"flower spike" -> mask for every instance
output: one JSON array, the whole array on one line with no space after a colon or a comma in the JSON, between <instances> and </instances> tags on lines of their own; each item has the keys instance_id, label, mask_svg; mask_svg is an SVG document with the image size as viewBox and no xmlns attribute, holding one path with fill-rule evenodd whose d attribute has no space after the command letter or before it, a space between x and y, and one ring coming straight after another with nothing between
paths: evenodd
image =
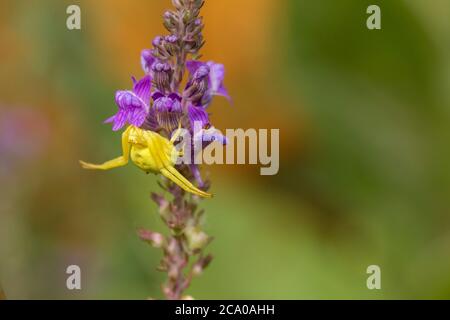
<instances>
[{"instance_id":1,"label":"flower spike","mask_svg":"<svg viewBox=\"0 0 450 320\"><path fill-rule=\"evenodd\" d=\"M211 185L209 179L202 179L199 165L195 164L198 154L211 143L227 144L227 139L211 122L207 109L215 96L223 96L232 101L224 85L225 68L222 64L197 61L201 57L200 50L205 43L203 35L204 24L200 12L206 0L170 0L175 7L163 13L163 24L169 34L156 36L151 42L151 48L141 50L140 63L145 75L139 80L132 78L133 86L131 90L120 90L116 92L115 99L118 109L114 115L104 122L112 123L112 131L124 130L122 134L122 155L101 164L95 164L79 161L83 168L93 170L108 170L127 165L130 161L146 173L160 174L166 178L158 182L163 191L151 194L160 216L171 232L167 236L145 229L139 231L140 238L153 246L162 250L163 257L157 270L167 272L167 280L161 287L166 298L171 300L184 299L190 297L184 293L194 278L200 276L211 261L212 256L204 253L206 247L213 239L202 230L204 210L199 208L200 198L211 198L212 194L207 192ZM182 164L176 163L181 156L183 160ZM183 134L183 140L178 138Z\"/></svg>"}]
</instances>

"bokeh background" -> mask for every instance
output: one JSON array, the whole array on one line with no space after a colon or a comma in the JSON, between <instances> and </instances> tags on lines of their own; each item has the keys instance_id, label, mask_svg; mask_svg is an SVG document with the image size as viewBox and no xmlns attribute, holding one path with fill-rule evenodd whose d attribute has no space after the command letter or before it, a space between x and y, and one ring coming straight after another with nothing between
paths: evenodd
<instances>
[{"instance_id":1,"label":"bokeh background","mask_svg":"<svg viewBox=\"0 0 450 320\"><path fill-rule=\"evenodd\" d=\"M217 128L280 128L280 170L277 176L259 176L259 166L212 166L204 170L213 182L214 199L202 203L208 214L205 229L216 238L208 249L216 258L202 277L194 281L189 293L198 299L235 298L311 299L450 298L450 18L450 2L445 0L372 1L360 0L208 0L203 12L206 22L204 57L227 65L226 84L235 102L232 107L219 98L211 108ZM162 298L159 287L165 276L155 270L161 253L137 239L137 227L164 230L149 195L157 189L157 176L147 176L132 166L104 173L81 171L77 160L102 161L117 155L120 149L119 135L101 122L115 112L114 91L131 87L130 75L141 76L139 54L157 34L164 34L160 15L171 5L169 0L24 1L0 0L0 281L8 299L129 299ZM82 268L82 291L67 291L65 269L72 263ZM66 30L66 7L71 4L79 4L82 11L82 31ZM366 8L371 4L381 5L382 31L368 31ZM368 291L366 267L373 264L382 267L382 290Z\"/></svg>"}]
</instances>

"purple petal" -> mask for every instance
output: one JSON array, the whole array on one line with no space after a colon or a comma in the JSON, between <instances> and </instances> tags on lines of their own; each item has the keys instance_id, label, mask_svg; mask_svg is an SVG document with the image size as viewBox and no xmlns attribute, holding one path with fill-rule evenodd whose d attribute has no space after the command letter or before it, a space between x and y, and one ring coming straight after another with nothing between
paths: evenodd
<instances>
[{"instance_id":1,"label":"purple petal","mask_svg":"<svg viewBox=\"0 0 450 320\"><path fill-rule=\"evenodd\" d=\"M192 105L190 105L188 109L188 113L191 124L191 125L194 129L194 123L196 122L200 122L201 124L201 128L205 128L209 123L209 118L207 112L201 107L196 107Z\"/></svg>"},{"instance_id":2,"label":"purple petal","mask_svg":"<svg viewBox=\"0 0 450 320\"><path fill-rule=\"evenodd\" d=\"M116 115L114 119L112 131L117 131L119 130L125 125L126 121L126 115L124 111L122 110L116 114Z\"/></svg>"},{"instance_id":3,"label":"purple petal","mask_svg":"<svg viewBox=\"0 0 450 320\"><path fill-rule=\"evenodd\" d=\"M221 132L217 129L213 127L203 131L203 142L212 142L217 141L223 145L226 145L228 141L227 142L227 137L221 134Z\"/></svg>"},{"instance_id":4,"label":"purple petal","mask_svg":"<svg viewBox=\"0 0 450 320\"><path fill-rule=\"evenodd\" d=\"M151 95L151 82L152 80L150 75L145 75L139 82L135 83L134 84L133 90L136 95L147 104L149 103Z\"/></svg>"},{"instance_id":5,"label":"purple petal","mask_svg":"<svg viewBox=\"0 0 450 320\"><path fill-rule=\"evenodd\" d=\"M193 79L199 81L200 81L210 76L210 68L206 65L202 65L197 69L193 75Z\"/></svg>"},{"instance_id":6,"label":"purple petal","mask_svg":"<svg viewBox=\"0 0 450 320\"><path fill-rule=\"evenodd\" d=\"M146 74L150 73L151 69L152 66L156 59L153 57L152 50L148 49L146 49L141 52L141 64L143 69Z\"/></svg>"},{"instance_id":7,"label":"purple petal","mask_svg":"<svg viewBox=\"0 0 450 320\"><path fill-rule=\"evenodd\" d=\"M173 100L178 100L180 103L182 100L182 98L176 93L170 93L168 97Z\"/></svg>"},{"instance_id":8,"label":"purple petal","mask_svg":"<svg viewBox=\"0 0 450 320\"><path fill-rule=\"evenodd\" d=\"M207 146L216 141L218 141L220 144L225 145L228 143L227 137L222 134L219 130L214 127L210 127L209 129L203 129L195 134L194 133L194 137L193 141L194 145L198 143L201 143L202 149L206 148Z\"/></svg>"},{"instance_id":9,"label":"purple petal","mask_svg":"<svg viewBox=\"0 0 450 320\"><path fill-rule=\"evenodd\" d=\"M157 92L153 94L154 104L154 108L159 112L180 112L182 111L181 98L178 94L174 93L172 93L168 96L163 95L162 93Z\"/></svg>"},{"instance_id":10,"label":"purple petal","mask_svg":"<svg viewBox=\"0 0 450 320\"><path fill-rule=\"evenodd\" d=\"M225 97L230 101L231 104L232 100L223 84L225 76L225 68L223 64L214 63L213 61L209 61L207 64L210 68L209 91L211 96L212 95L217 95Z\"/></svg>"},{"instance_id":11,"label":"purple petal","mask_svg":"<svg viewBox=\"0 0 450 320\"><path fill-rule=\"evenodd\" d=\"M224 80L225 73L225 69L223 64L218 64L211 61L206 64L209 66L210 70L210 88L214 93L217 92L222 85Z\"/></svg>"},{"instance_id":12,"label":"purple petal","mask_svg":"<svg viewBox=\"0 0 450 320\"><path fill-rule=\"evenodd\" d=\"M114 115L104 121L104 123L112 123L114 120L116 116L117 115Z\"/></svg>"},{"instance_id":13,"label":"purple petal","mask_svg":"<svg viewBox=\"0 0 450 320\"><path fill-rule=\"evenodd\" d=\"M115 99L119 109L118 113L114 116L107 119L108 120L104 121L108 123L113 122L113 131L119 130L127 123L137 126L141 126L145 120L149 109L148 105L133 92L131 91L117 91Z\"/></svg>"},{"instance_id":14,"label":"purple petal","mask_svg":"<svg viewBox=\"0 0 450 320\"><path fill-rule=\"evenodd\" d=\"M222 96L228 99L231 104L233 102L232 99L229 94L226 88L222 85L217 91L215 94L221 96Z\"/></svg>"},{"instance_id":15,"label":"purple petal","mask_svg":"<svg viewBox=\"0 0 450 320\"><path fill-rule=\"evenodd\" d=\"M186 62L186 66L190 74L193 75L197 70L199 68L202 66L206 65L206 64L200 61L192 60L190 60Z\"/></svg>"},{"instance_id":16,"label":"purple petal","mask_svg":"<svg viewBox=\"0 0 450 320\"><path fill-rule=\"evenodd\" d=\"M155 101L163 97L164 97L164 93L163 95L162 93L158 91L154 93L153 93L152 97L154 101Z\"/></svg>"}]
</instances>

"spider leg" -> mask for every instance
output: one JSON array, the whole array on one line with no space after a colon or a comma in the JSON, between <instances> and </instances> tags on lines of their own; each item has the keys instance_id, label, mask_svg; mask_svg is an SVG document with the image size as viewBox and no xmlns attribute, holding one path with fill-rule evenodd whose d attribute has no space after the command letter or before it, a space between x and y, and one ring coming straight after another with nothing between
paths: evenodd
<instances>
[{"instance_id":1,"label":"spider leg","mask_svg":"<svg viewBox=\"0 0 450 320\"><path fill-rule=\"evenodd\" d=\"M172 143L174 143L180 136L182 132L181 123L180 121L179 124L177 131L173 134L173 135L170 141Z\"/></svg>"},{"instance_id":2,"label":"spider leg","mask_svg":"<svg viewBox=\"0 0 450 320\"><path fill-rule=\"evenodd\" d=\"M175 183L179 186L186 191L202 197L208 198L212 198L212 194L207 193L197 188L188 180L183 176L173 167L162 168L161 172L163 175Z\"/></svg>"},{"instance_id":3,"label":"spider leg","mask_svg":"<svg viewBox=\"0 0 450 320\"><path fill-rule=\"evenodd\" d=\"M85 162L80 160L79 162L84 169L97 170L108 170L119 167L124 166L128 163L129 159L129 155L131 146L128 140L129 136L129 132L131 127L128 127L122 135L122 151L123 155L114 159L107 161L102 164L94 164Z\"/></svg>"}]
</instances>

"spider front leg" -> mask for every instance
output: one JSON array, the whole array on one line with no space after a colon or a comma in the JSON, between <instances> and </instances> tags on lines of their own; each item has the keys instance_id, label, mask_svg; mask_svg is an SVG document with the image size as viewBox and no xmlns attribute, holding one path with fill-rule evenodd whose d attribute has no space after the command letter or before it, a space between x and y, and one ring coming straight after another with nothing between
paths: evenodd
<instances>
[{"instance_id":1,"label":"spider front leg","mask_svg":"<svg viewBox=\"0 0 450 320\"><path fill-rule=\"evenodd\" d=\"M131 126L126 129L122 135L122 151L123 155L114 159L108 161L101 164L95 164L87 163L83 161L79 161L81 165L84 169L97 170L107 170L119 167L124 166L128 163L129 159L130 149L129 137L129 133Z\"/></svg>"},{"instance_id":2,"label":"spider front leg","mask_svg":"<svg viewBox=\"0 0 450 320\"><path fill-rule=\"evenodd\" d=\"M179 172L178 172L174 166L174 162L172 162L170 158L172 150L175 150L173 144L168 140L156 134L152 136L147 138L147 145L153 158L151 159L154 161L155 169L167 178L176 184L184 190L202 197L208 198L212 197L212 195L197 188Z\"/></svg>"},{"instance_id":3,"label":"spider front leg","mask_svg":"<svg viewBox=\"0 0 450 320\"><path fill-rule=\"evenodd\" d=\"M179 122L178 128L175 132L170 140L171 143L173 144L181 135L183 130L182 130L181 126L181 122Z\"/></svg>"},{"instance_id":4,"label":"spider front leg","mask_svg":"<svg viewBox=\"0 0 450 320\"><path fill-rule=\"evenodd\" d=\"M171 145L172 145L176 142L183 132L183 130L181 127L181 122L179 122L179 124L178 128L174 133L170 140ZM184 152L185 148L184 145L181 150L177 150L175 149L175 153L172 155L175 157L182 157L184 156ZM175 146L173 147L175 148Z\"/></svg>"}]
</instances>

